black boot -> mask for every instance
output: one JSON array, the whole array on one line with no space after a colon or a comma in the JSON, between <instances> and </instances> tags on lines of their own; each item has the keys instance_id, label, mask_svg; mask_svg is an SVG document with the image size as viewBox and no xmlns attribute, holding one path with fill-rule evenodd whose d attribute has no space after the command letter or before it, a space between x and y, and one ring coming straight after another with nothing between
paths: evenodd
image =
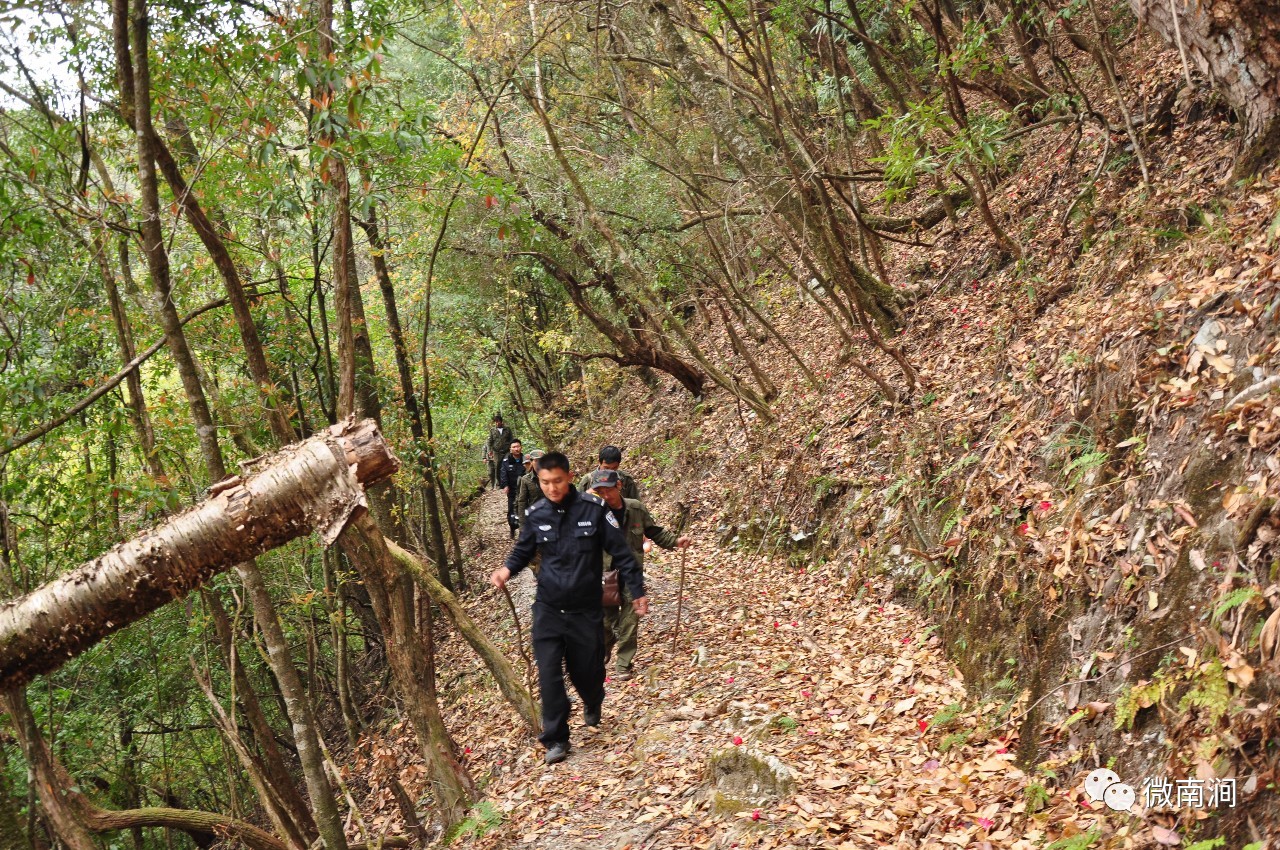
<instances>
[{"instance_id":1,"label":"black boot","mask_svg":"<svg viewBox=\"0 0 1280 850\"><path fill-rule=\"evenodd\" d=\"M569 746L568 742L557 742L549 747L544 757L545 764L550 765L556 764L564 761L567 757L569 750Z\"/></svg>"}]
</instances>

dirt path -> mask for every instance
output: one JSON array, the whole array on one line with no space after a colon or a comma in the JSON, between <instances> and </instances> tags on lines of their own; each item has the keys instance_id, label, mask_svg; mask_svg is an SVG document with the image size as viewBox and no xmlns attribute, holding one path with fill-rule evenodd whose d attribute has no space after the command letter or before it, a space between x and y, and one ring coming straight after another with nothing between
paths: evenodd
<instances>
[{"instance_id":1,"label":"dirt path","mask_svg":"<svg viewBox=\"0 0 1280 850\"><path fill-rule=\"evenodd\" d=\"M443 669L471 668L451 696L450 723L487 800L476 819L490 821L487 833L462 839L470 847L588 848L777 847L1037 847L1064 832L1086 829L1101 814L1082 810L1072 794L1033 803L1041 811L1032 819L1027 813L1029 779L1013 763L1016 739L995 721L996 705L961 712L965 691L918 614L894 603L877 601L877 587L847 588L839 564L808 572L699 542L690 553L681 645L670 647L680 555L655 550L645 565L655 614L643 621L636 680L609 684L601 729L585 729L575 711L572 756L560 766L544 767L538 743L517 727L512 712L497 700L459 641L449 643ZM504 495L491 491L479 502L471 580L476 589L508 551ZM469 608L518 657L511 615L500 595L490 589L474 594ZM533 577L525 573L512 586L526 641ZM717 802L710 776L712 762L740 766ZM771 758L785 767L779 794L769 795Z\"/></svg>"}]
</instances>

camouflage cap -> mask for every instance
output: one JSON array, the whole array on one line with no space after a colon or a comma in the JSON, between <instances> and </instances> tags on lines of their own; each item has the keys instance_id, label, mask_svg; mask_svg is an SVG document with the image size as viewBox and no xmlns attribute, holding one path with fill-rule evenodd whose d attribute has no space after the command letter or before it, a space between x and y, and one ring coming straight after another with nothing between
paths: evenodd
<instances>
[{"instance_id":1,"label":"camouflage cap","mask_svg":"<svg viewBox=\"0 0 1280 850\"><path fill-rule=\"evenodd\" d=\"M598 469L592 472L590 480L590 485L591 489L603 487L614 487L618 486L619 478L617 471L608 469Z\"/></svg>"},{"instance_id":2,"label":"camouflage cap","mask_svg":"<svg viewBox=\"0 0 1280 850\"><path fill-rule=\"evenodd\" d=\"M532 449L524 454L524 459L527 464L537 460L542 457L545 453L542 449Z\"/></svg>"}]
</instances>

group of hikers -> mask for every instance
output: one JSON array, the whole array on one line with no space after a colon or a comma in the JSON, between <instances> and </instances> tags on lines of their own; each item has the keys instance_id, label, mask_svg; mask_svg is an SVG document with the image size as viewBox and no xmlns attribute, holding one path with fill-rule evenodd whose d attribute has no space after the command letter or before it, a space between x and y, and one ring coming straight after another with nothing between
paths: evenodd
<instances>
[{"instance_id":1,"label":"group of hikers","mask_svg":"<svg viewBox=\"0 0 1280 850\"><path fill-rule=\"evenodd\" d=\"M606 667L616 648L614 679L631 679L638 646L639 619L649 612L642 565L648 542L665 549L686 548L692 541L658 525L642 501L635 478L621 470L622 450L611 444L600 449L597 468L583 475L575 487L569 457L558 451L525 450L500 415L495 415L485 450L490 469L490 485L506 492L508 529L515 542L503 565L492 573L491 584L500 588L527 566L534 570L537 590L533 607L532 641L542 707L541 740L547 765L561 762L569 755L570 707L564 680L565 669L582 702L584 725L597 728L605 695Z\"/></svg>"}]
</instances>

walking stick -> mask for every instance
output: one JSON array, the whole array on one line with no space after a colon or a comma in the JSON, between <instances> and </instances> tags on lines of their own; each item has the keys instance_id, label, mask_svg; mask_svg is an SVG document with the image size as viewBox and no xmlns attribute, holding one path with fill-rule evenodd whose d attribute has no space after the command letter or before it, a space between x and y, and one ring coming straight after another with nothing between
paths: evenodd
<instances>
[{"instance_id":1,"label":"walking stick","mask_svg":"<svg viewBox=\"0 0 1280 850\"><path fill-rule=\"evenodd\" d=\"M673 633L672 644L672 648L673 654L677 649L678 640L682 616L688 547L683 547L682 551L679 583L677 612L675 626Z\"/></svg>"},{"instance_id":2,"label":"walking stick","mask_svg":"<svg viewBox=\"0 0 1280 850\"><path fill-rule=\"evenodd\" d=\"M507 587L503 586L502 591L512 614L516 629L518 646L521 656L525 663L526 669L526 685L532 698L533 692L532 664L524 643L522 629L516 608L510 592Z\"/></svg>"}]
</instances>

